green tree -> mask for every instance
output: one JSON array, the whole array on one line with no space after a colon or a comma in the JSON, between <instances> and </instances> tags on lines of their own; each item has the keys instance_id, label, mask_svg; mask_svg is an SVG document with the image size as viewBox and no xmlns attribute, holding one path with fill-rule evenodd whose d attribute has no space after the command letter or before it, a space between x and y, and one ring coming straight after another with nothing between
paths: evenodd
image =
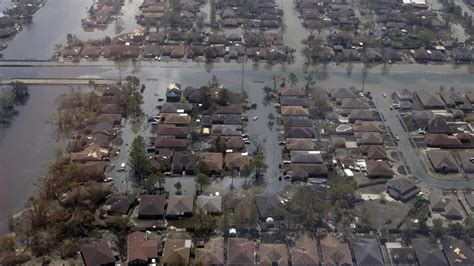
<instances>
[{"instance_id":1,"label":"green tree","mask_svg":"<svg viewBox=\"0 0 474 266\"><path fill-rule=\"evenodd\" d=\"M297 84L298 80L297 76L293 72L289 74L289 76L290 86L292 87Z\"/></svg>"},{"instance_id":2,"label":"green tree","mask_svg":"<svg viewBox=\"0 0 474 266\"><path fill-rule=\"evenodd\" d=\"M14 102L17 104L25 104L26 102L29 98L29 91L28 87L25 83L16 81L10 84L11 86L12 91L14 95Z\"/></svg>"},{"instance_id":3,"label":"green tree","mask_svg":"<svg viewBox=\"0 0 474 266\"><path fill-rule=\"evenodd\" d=\"M211 184L211 180L207 175L202 173L198 173L195 180L196 184L197 185L198 185L200 189L198 190L201 192L203 191L203 187L205 187Z\"/></svg>"},{"instance_id":4,"label":"green tree","mask_svg":"<svg viewBox=\"0 0 474 266\"><path fill-rule=\"evenodd\" d=\"M127 84L133 88L136 89L139 87L140 83L140 79L138 77L134 76L127 76L126 79Z\"/></svg>"},{"instance_id":5,"label":"green tree","mask_svg":"<svg viewBox=\"0 0 474 266\"><path fill-rule=\"evenodd\" d=\"M175 183L174 186L177 191L176 195L177 194L180 194L181 192L182 185L179 181Z\"/></svg>"},{"instance_id":6,"label":"green tree","mask_svg":"<svg viewBox=\"0 0 474 266\"><path fill-rule=\"evenodd\" d=\"M6 235L2 237L0 241L0 252L2 252L13 251L15 247L15 237L11 235Z\"/></svg>"},{"instance_id":7,"label":"green tree","mask_svg":"<svg viewBox=\"0 0 474 266\"><path fill-rule=\"evenodd\" d=\"M253 168L255 169L256 178L260 177L261 171L262 170L267 168L267 166L265 162L265 158L263 154L260 153L260 154L255 155L252 161Z\"/></svg>"},{"instance_id":8,"label":"green tree","mask_svg":"<svg viewBox=\"0 0 474 266\"><path fill-rule=\"evenodd\" d=\"M127 102L126 108L127 114L127 116L131 116L132 118L136 119L142 115L142 112L141 105L143 102L143 97L141 93L137 91L133 91Z\"/></svg>"},{"instance_id":9,"label":"green tree","mask_svg":"<svg viewBox=\"0 0 474 266\"><path fill-rule=\"evenodd\" d=\"M224 88L219 91L218 97L216 101L219 105L225 106L228 105L231 99L231 94L229 90L225 88Z\"/></svg>"},{"instance_id":10,"label":"green tree","mask_svg":"<svg viewBox=\"0 0 474 266\"><path fill-rule=\"evenodd\" d=\"M442 238L444 234L443 222L441 219L437 218L432 220L434 221L433 222L432 233L435 238Z\"/></svg>"},{"instance_id":11,"label":"green tree","mask_svg":"<svg viewBox=\"0 0 474 266\"><path fill-rule=\"evenodd\" d=\"M448 230L449 234L459 239L463 237L465 235L466 231L464 225L458 222L453 222L448 225Z\"/></svg>"},{"instance_id":12,"label":"green tree","mask_svg":"<svg viewBox=\"0 0 474 266\"><path fill-rule=\"evenodd\" d=\"M245 164L240 170L240 174L244 176L245 180L245 184L247 184L247 179L250 175L253 170L253 164L249 163L250 164Z\"/></svg>"},{"instance_id":13,"label":"green tree","mask_svg":"<svg viewBox=\"0 0 474 266\"><path fill-rule=\"evenodd\" d=\"M141 185L145 179L150 175L151 166L149 161L146 155L145 144L144 138L140 135L134 138L132 143L131 148L129 155L129 162L131 166L132 171L132 175L139 183Z\"/></svg>"},{"instance_id":14,"label":"green tree","mask_svg":"<svg viewBox=\"0 0 474 266\"><path fill-rule=\"evenodd\" d=\"M435 33L428 29L423 29L419 31L417 36L418 36L419 41L424 45L428 45L436 41L437 38L436 37Z\"/></svg>"}]
</instances>

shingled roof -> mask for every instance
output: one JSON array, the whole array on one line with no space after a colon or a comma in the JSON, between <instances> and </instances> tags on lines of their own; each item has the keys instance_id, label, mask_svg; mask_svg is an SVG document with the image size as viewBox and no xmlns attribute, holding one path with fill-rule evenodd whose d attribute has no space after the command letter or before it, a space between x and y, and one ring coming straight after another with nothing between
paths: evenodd
<instances>
[{"instance_id":1,"label":"shingled roof","mask_svg":"<svg viewBox=\"0 0 474 266\"><path fill-rule=\"evenodd\" d=\"M198 264L205 265L224 266L224 237L218 237L216 238L212 238L207 242L203 248L196 248L196 261Z\"/></svg>"},{"instance_id":2,"label":"shingled roof","mask_svg":"<svg viewBox=\"0 0 474 266\"><path fill-rule=\"evenodd\" d=\"M320 241L323 260L324 265L345 265L347 266L352 265L352 258L348 243L343 242L338 239L332 234L328 233Z\"/></svg>"},{"instance_id":3,"label":"shingled roof","mask_svg":"<svg viewBox=\"0 0 474 266\"><path fill-rule=\"evenodd\" d=\"M100 242L83 245L80 250L85 266L106 265L114 265L116 260L115 259L112 251L109 245L109 243L105 240L100 241Z\"/></svg>"},{"instance_id":4,"label":"shingled roof","mask_svg":"<svg viewBox=\"0 0 474 266\"><path fill-rule=\"evenodd\" d=\"M142 195L140 199L140 202L138 208L138 216L142 218L146 218L159 217L164 215L166 203L166 195L162 194L164 195Z\"/></svg>"},{"instance_id":5,"label":"shingled roof","mask_svg":"<svg viewBox=\"0 0 474 266\"><path fill-rule=\"evenodd\" d=\"M267 265L276 265L283 266L288 265L288 250L285 244L260 244L260 264Z\"/></svg>"},{"instance_id":6,"label":"shingled roof","mask_svg":"<svg viewBox=\"0 0 474 266\"><path fill-rule=\"evenodd\" d=\"M250 240L242 238L229 238L228 249L228 265L236 265L234 266L243 265L255 265L255 243Z\"/></svg>"}]
</instances>

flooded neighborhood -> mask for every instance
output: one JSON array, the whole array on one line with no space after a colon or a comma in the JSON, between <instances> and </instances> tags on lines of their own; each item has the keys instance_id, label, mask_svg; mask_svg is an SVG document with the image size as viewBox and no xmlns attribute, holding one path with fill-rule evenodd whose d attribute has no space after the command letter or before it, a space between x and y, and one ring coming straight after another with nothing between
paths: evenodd
<instances>
[{"instance_id":1,"label":"flooded neighborhood","mask_svg":"<svg viewBox=\"0 0 474 266\"><path fill-rule=\"evenodd\" d=\"M281 0L0 0L0 167L0 265L402 265L474 265L474 85L474 4L468 0L365 1Z\"/></svg>"}]
</instances>

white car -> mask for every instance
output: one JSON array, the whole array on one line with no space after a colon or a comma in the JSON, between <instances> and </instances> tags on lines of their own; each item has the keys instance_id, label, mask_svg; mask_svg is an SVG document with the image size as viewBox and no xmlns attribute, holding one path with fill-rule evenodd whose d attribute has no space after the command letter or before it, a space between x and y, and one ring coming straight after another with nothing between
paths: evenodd
<instances>
[{"instance_id":1,"label":"white car","mask_svg":"<svg viewBox=\"0 0 474 266\"><path fill-rule=\"evenodd\" d=\"M285 160L284 159L283 164L291 164L291 161L289 160Z\"/></svg>"},{"instance_id":2,"label":"white car","mask_svg":"<svg viewBox=\"0 0 474 266\"><path fill-rule=\"evenodd\" d=\"M401 139L400 138L398 135L396 136L395 137L397 141Z\"/></svg>"},{"instance_id":3,"label":"white car","mask_svg":"<svg viewBox=\"0 0 474 266\"><path fill-rule=\"evenodd\" d=\"M119 171L125 171L126 169L126 163L121 163Z\"/></svg>"},{"instance_id":4,"label":"white car","mask_svg":"<svg viewBox=\"0 0 474 266\"><path fill-rule=\"evenodd\" d=\"M258 116L255 116L251 119L254 121L258 120Z\"/></svg>"},{"instance_id":5,"label":"white car","mask_svg":"<svg viewBox=\"0 0 474 266\"><path fill-rule=\"evenodd\" d=\"M105 184L106 183L111 182L113 181L113 177L108 177L104 179Z\"/></svg>"}]
</instances>

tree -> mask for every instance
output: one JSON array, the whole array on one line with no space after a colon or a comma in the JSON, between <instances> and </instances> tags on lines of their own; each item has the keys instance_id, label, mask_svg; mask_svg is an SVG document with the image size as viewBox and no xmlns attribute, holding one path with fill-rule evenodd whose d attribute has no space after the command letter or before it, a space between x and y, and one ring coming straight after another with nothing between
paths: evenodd
<instances>
[{"instance_id":1,"label":"tree","mask_svg":"<svg viewBox=\"0 0 474 266\"><path fill-rule=\"evenodd\" d=\"M197 186L198 185L200 187L199 191L202 192L203 192L203 187L207 186L211 184L211 179L206 175L202 173L198 173L195 180Z\"/></svg>"},{"instance_id":2,"label":"tree","mask_svg":"<svg viewBox=\"0 0 474 266\"><path fill-rule=\"evenodd\" d=\"M132 143L131 148L129 155L129 162L131 166L132 172L132 176L141 184L150 174L151 167L150 162L147 157L145 147L145 142L143 137L139 135L134 139Z\"/></svg>"},{"instance_id":3,"label":"tree","mask_svg":"<svg viewBox=\"0 0 474 266\"><path fill-rule=\"evenodd\" d=\"M293 72L289 74L289 76L290 86L292 87L297 84L298 80L297 76L293 73Z\"/></svg>"},{"instance_id":4,"label":"tree","mask_svg":"<svg viewBox=\"0 0 474 266\"><path fill-rule=\"evenodd\" d=\"M155 187L155 184L158 183L159 187L158 189L161 190L162 188L162 186L165 182L165 175L160 171L153 171L153 173L148 176L145 181L145 189L149 191L153 191Z\"/></svg>"},{"instance_id":5,"label":"tree","mask_svg":"<svg viewBox=\"0 0 474 266\"><path fill-rule=\"evenodd\" d=\"M14 95L14 102L18 104L25 104L26 102L29 98L29 91L28 87L25 83L16 81L10 84Z\"/></svg>"},{"instance_id":6,"label":"tree","mask_svg":"<svg viewBox=\"0 0 474 266\"><path fill-rule=\"evenodd\" d=\"M247 184L247 179L253 170L253 164L249 163L247 164L245 164L240 170L240 174L244 176L245 180L245 184Z\"/></svg>"},{"instance_id":7,"label":"tree","mask_svg":"<svg viewBox=\"0 0 474 266\"><path fill-rule=\"evenodd\" d=\"M133 91L127 102L126 108L127 114L128 115L135 119L136 119L142 115L142 112L141 105L143 102L143 96L140 92L136 91Z\"/></svg>"},{"instance_id":8,"label":"tree","mask_svg":"<svg viewBox=\"0 0 474 266\"><path fill-rule=\"evenodd\" d=\"M205 239L209 238L211 234L217 226L217 217L209 215L205 215L202 211L195 215L193 221L194 219L193 225L194 223L194 233L197 238L205 238Z\"/></svg>"},{"instance_id":9,"label":"tree","mask_svg":"<svg viewBox=\"0 0 474 266\"><path fill-rule=\"evenodd\" d=\"M224 88L219 91L217 100L216 101L219 105L226 106L230 102L231 98L231 94L229 90L225 88Z\"/></svg>"},{"instance_id":10,"label":"tree","mask_svg":"<svg viewBox=\"0 0 474 266\"><path fill-rule=\"evenodd\" d=\"M418 38L422 43L424 45L428 45L436 41L436 36L431 30L427 29L423 29L418 32Z\"/></svg>"},{"instance_id":11,"label":"tree","mask_svg":"<svg viewBox=\"0 0 474 266\"><path fill-rule=\"evenodd\" d=\"M15 237L11 235L6 235L2 237L0 241L0 252L14 251L15 245Z\"/></svg>"},{"instance_id":12,"label":"tree","mask_svg":"<svg viewBox=\"0 0 474 266\"><path fill-rule=\"evenodd\" d=\"M458 222L453 222L448 225L448 230L449 234L459 239L463 237L465 235L466 231L464 225Z\"/></svg>"},{"instance_id":13,"label":"tree","mask_svg":"<svg viewBox=\"0 0 474 266\"><path fill-rule=\"evenodd\" d=\"M260 153L260 154L255 155L252 161L253 166L255 169L256 178L260 177L261 171L262 169L266 169L267 167L266 162L265 164L265 159L264 155Z\"/></svg>"},{"instance_id":14,"label":"tree","mask_svg":"<svg viewBox=\"0 0 474 266\"><path fill-rule=\"evenodd\" d=\"M435 218L437 219L433 219L433 224L432 233L435 238L442 238L444 233L443 222L440 218Z\"/></svg>"},{"instance_id":15,"label":"tree","mask_svg":"<svg viewBox=\"0 0 474 266\"><path fill-rule=\"evenodd\" d=\"M137 89L139 87L140 83L140 79L138 77L134 76L127 76L126 79L127 84L133 88L133 89Z\"/></svg>"},{"instance_id":16,"label":"tree","mask_svg":"<svg viewBox=\"0 0 474 266\"><path fill-rule=\"evenodd\" d=\"M180 194L181 192L182 185L179 181L175 183L174 186L177 191L176 195L177 194Z\"/></svg>"}]
</instances>

